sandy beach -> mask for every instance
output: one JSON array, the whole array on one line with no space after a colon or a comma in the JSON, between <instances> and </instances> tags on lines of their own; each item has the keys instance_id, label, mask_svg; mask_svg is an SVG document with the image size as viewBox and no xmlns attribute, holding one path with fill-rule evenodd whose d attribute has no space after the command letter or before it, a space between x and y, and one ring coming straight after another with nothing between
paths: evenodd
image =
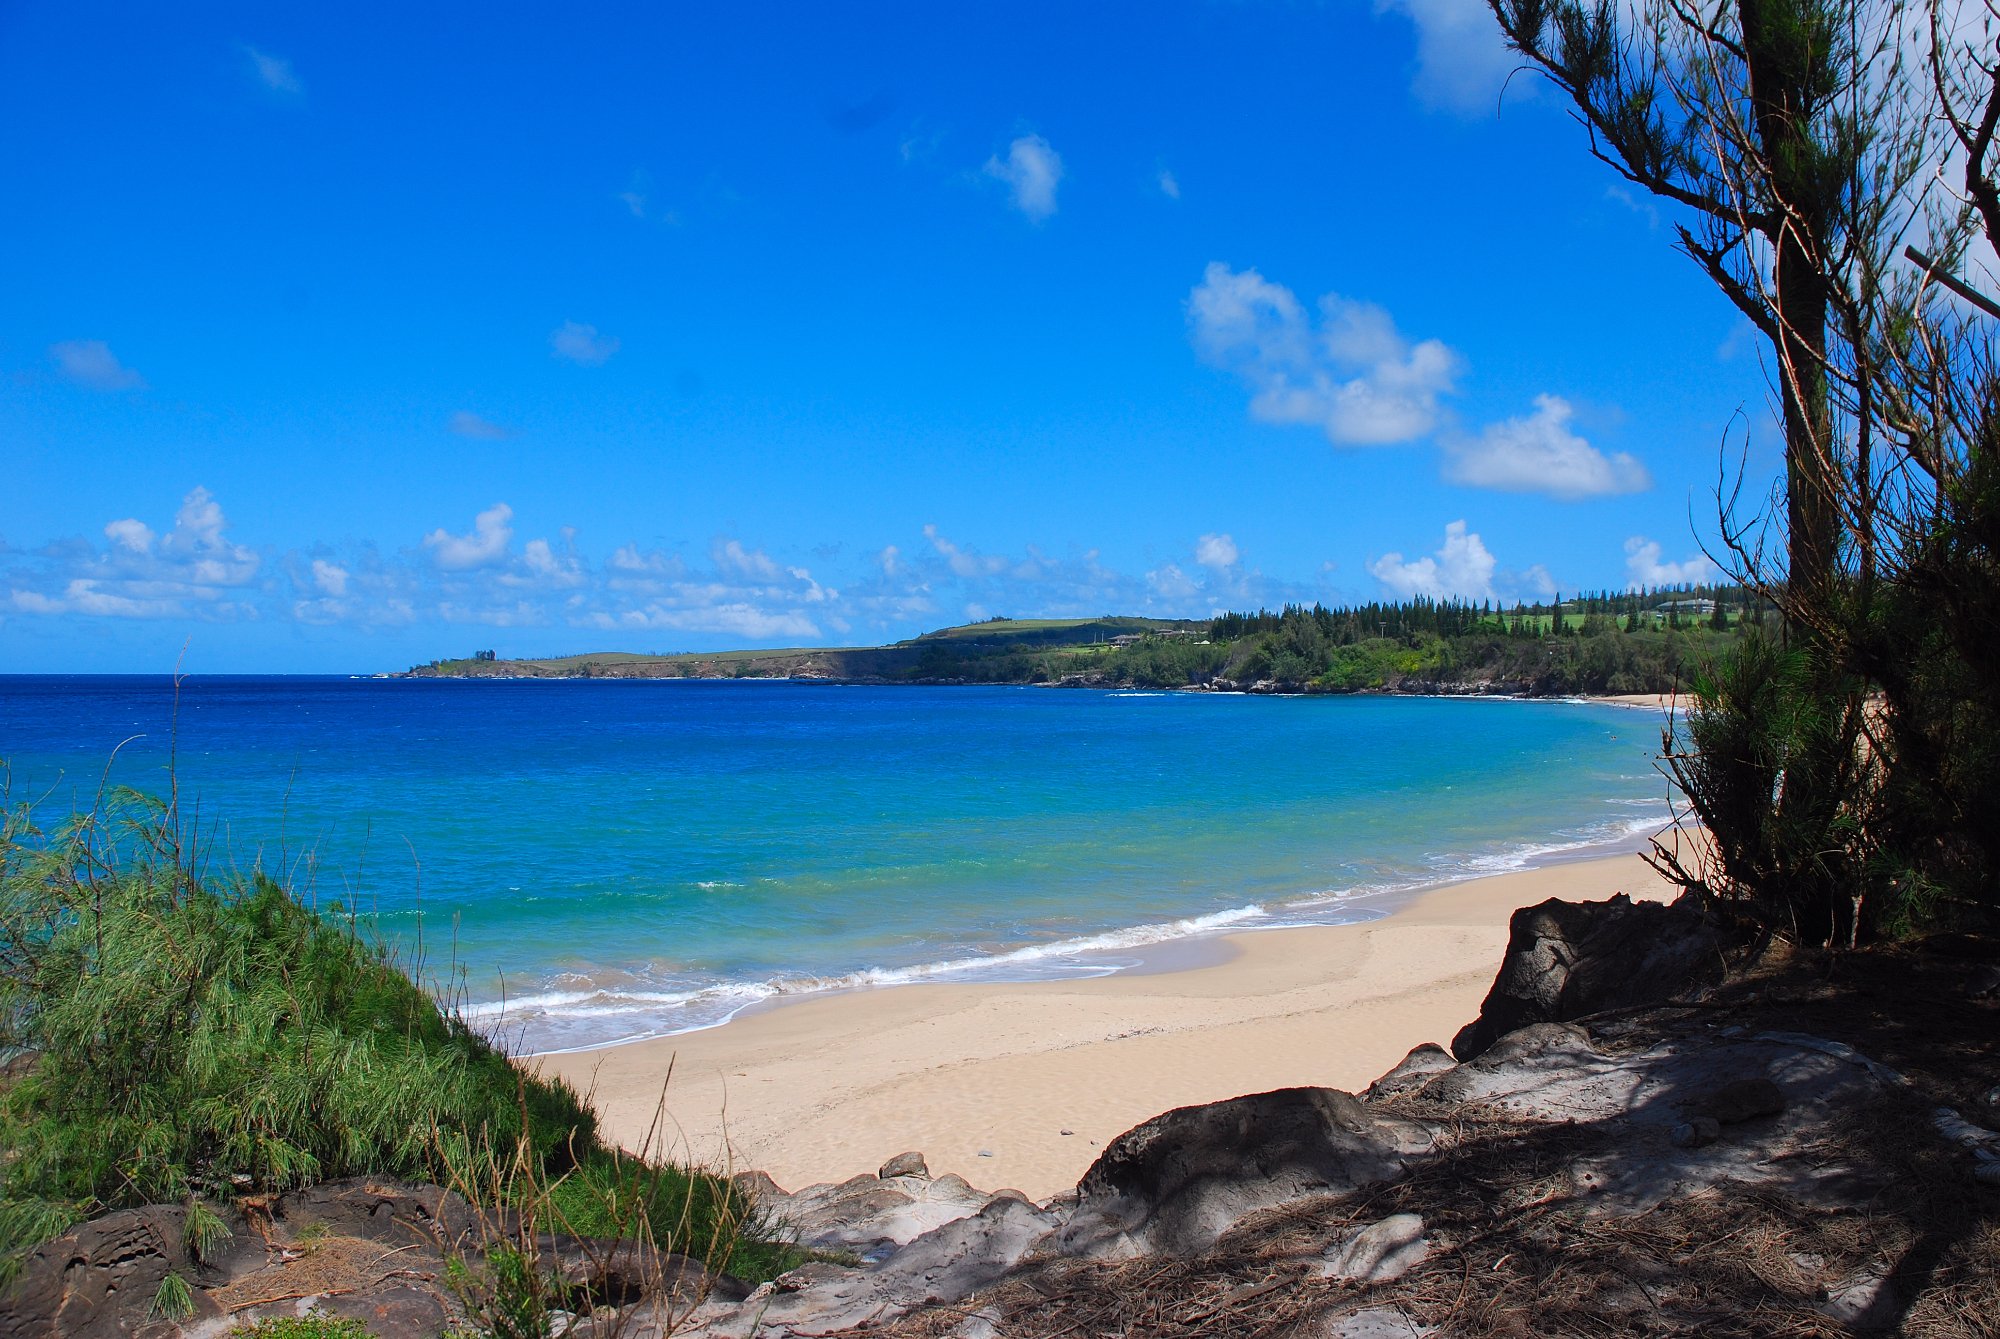
<instances>
[{"instance_id":1,"label":"sandy beach","mask_svg":"<svg viewBox=\"0 0 2000 1339\"><path fill-rule=\"evenodd\" d=\"M610 1137L636 1148L652 1123L664 1089L673 1153L712 1165L768 1171L787 1190L866 1172L905 1149L925 1152L934 1173L955 1172L982 1188L1015 1187L1038 1199L1068 1188L1115 1135L1164 1110L1287 1085L1361 1088L1422 1042L1446 1043L1475 1013L1497 970L1511 911L1547 898L1666 897L1665 882L1635 854L1575 862L1455 884L1424 893L1384 918L1363 924L1276 930L1228 936L1205 965L1065 982L912 985L814 998L745 1016L707 1031L529 1060L592 1093Z\"/></svg>"}]
</instances>

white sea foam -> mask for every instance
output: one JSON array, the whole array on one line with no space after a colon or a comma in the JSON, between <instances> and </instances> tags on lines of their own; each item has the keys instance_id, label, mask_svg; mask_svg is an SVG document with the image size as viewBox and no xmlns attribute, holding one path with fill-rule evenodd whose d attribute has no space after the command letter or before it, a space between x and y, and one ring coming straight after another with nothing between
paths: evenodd
<instances>
[{"instance_id":1,"label":"white sea foam","mask_svg":"<svg viewBox=\"0 0 2000 1339\"><path fill-rule=\"evenodd\" d=\"M583 973L561 973L541 992L466 1007L467 1021L488 1032L515 1032L538 1053L547 1054L697 1031L722 1025L757 1004L810 995L938 981L1024 981L1102 976L1128 969L1145 961L1136 951L1219 934L1356 922L1381 917L1403 897L1450 882L1523 870L1598 853L1630 849L1633 839L1657 832L1671 820L1663 801L1607 800L1607 806L1648 805L1645 815L1621 815L1552 840L1483 853L1439 858L1428 868L1400 878L1381 879L1300 894L1271 906L1254 903L1199 915L1114 928L986 953L967 953L899 967L872 967L828 975L801 973L758 981L665 983L657 990L621 972L617 984L602 983Z\"/></svg>"}]
</instances>

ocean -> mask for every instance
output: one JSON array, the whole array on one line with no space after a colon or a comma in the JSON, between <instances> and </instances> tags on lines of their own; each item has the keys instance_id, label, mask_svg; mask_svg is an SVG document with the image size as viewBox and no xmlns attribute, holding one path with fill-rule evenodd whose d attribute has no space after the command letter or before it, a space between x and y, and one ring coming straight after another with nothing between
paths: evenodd
<instances>
[{"instance_id":1,"label":"ocean","mask_svg":"<svg viewBox=\"0 0 2000 1339\"><path fill-rule=\"evenodd\" d=\"M1296 698L997 687L870 687L775 681L471 681L301 677L192 677L175 689L162 677L0 676L0 744L13 804L35 799L44 821L94 803L105 782L164 795L173 767L183 812L217 875L263 868L324 909L336 902L367 915L428 981L452 981L470 1016L520 1050L557 1050L713 1026L761 1000L926 980L1034 979L1131 969L1166 944L1231 930L1369 919L1418 887L1595 852L1632 851L1669 817L1655 714L1586 703L1367 697Z\"/></svg>"}]
</instances>

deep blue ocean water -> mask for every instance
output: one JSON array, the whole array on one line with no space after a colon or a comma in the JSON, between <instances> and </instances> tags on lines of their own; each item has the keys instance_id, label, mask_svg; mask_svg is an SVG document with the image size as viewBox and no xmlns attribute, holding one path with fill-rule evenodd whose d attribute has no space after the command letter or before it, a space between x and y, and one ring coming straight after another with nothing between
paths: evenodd
<instances>
[{"instance_id":1,"label":"deep blue ocean water","mask_svg":"<svg viewBox=\"0 0 2000 1339\"><path fill-rule=\"evenodd\" d=\"M13 802L40 797L44 816L93 803L102 779L164 794L174 745L182 810L196 820L214 869L281 871L310 896L364 909L407 951L421 922L428 973L459 963L475 1009L531 1049L552 1049L708 1026L775 994L920 979L1008 979L1115 970L1150 945L1211 931L1375 916L1396 892L1600 848L1629 850L1668 817L1652 714L1596 704L1396 698L1289 698L1017 688L881 688L764 681L472 681L205 677L182 684L176 741L173 685L162 677L0 677L0 758L10 763Z\"/></svg>"}]
</instances>

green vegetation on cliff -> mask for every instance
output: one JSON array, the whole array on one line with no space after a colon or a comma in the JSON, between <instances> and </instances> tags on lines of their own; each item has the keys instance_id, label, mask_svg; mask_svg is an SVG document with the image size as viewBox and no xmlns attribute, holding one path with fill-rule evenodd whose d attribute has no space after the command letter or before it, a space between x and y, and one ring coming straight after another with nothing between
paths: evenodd
<instances>
[{"instance_id":1,"label":"green vegetation on cliff","mask_svg":"<svg viewBox=\"0 0 2000 1339\"><path fill-rule=\"evenodd\" d=\"M1200 621L1108 617L1091 620L993 620L939 630L892 646L648 655L621 652L510 660L492 658L440 661L411 672L424 677L815 678L873 682L1062 684L1081 686L1200 687L1299 692L1505 692L1541 695L1672 692L1684 686L1698 662L1734 641L1743 623L1763 616L1736 588L1682 588L1648 593L1603 593L1512 607L1424 599L1341 608L1289 606L1277 612L1231 613Z\"/></svg>"},{"instance_id":2,"label":"green vegetation on cliff","mask_svg":"<svg viewBox=\"0 0 2000 1339\"><path fill-rule=\"evenodd\" d=\"M206 1204L353 1175L384 1175L451 1185L480 1198L485 1165L523 1169L505 1183L509 1203L561 1229L627 1236L641 1227L661 1244L758 1274L780 1264L778 1250L744 1238L745 1207L726 1179L633 1159L599 1143L594 1114L566 1084L529 1076L412 981L355 916L309 909L261 872L228 881L204 875L201 856L185 844L170 805L122 792L103 811L72 816L45 833L29 807L8 808L0 835L0 1282L29 1249L90 1216L151 1203ZM189 1223L220 1221L196 1210Z\"/></svg>"}]
</instances>

